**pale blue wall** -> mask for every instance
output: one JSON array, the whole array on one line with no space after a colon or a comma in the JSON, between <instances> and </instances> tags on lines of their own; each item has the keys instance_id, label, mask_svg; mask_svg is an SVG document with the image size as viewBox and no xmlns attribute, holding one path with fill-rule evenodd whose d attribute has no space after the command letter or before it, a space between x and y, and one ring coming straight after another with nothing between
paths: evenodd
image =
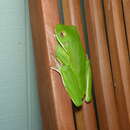
<instances>
[{"instance_id":1,"label":"pale blue wall","mask_svg":"<svg viewBox=\"0 0 130 130\"><path fill-rule=\"evenodd\" d=\"M36 85L36 79L34 63L34 59L32 45L32 41L29 21L27 0L0 0L0 130L41 130L41 121L39 109L39 105L37 92Z\"/></svg>"}]
</instances>

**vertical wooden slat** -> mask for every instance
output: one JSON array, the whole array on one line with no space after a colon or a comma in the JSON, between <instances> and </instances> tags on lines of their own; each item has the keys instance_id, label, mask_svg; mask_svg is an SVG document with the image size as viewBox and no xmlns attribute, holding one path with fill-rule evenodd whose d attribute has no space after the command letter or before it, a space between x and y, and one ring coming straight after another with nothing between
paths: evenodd
<instances>
[{"instance_id":1,"label":"vertical wooden slat","mask_svg":"<svg viewBox=\"0 0 130 130\"><path fill-rule=\"evenodd\" d=\"M65 24L70 25L75 25L77 26L80 33L80 36L83 44L84 50L85 48L85 44L83 31L82 26L81 14L80 9L80 0L62 0L63 5L64 19ZM93 102L89 104L85 104L85 102L83 106L80 110L75 111L75 115L76 121L77 130L96 130L97 128L96 122L96 118L94 109Z\"/></svg>"},{"instance_id":2,"label":"vertical wooden slat","mask_svg":"<svg viewBox=\"0 0 130 130\"><path fill-rule=\"evenodd\" d=\"M130 94L129 95L130 89L130 65L128 51L126 37L125 33L125 29L123 19L122 9L121 5L121 1L119 0L111 0L112 11L113 17L113 21L115 33L116 43L118 56L119 60L119 64L121 73L121 75L123 86L125 97L126 104L127 106L127 110L128 114L129 122L130 123Z\"/></svg>"},{"instance_id":3,"label":"vertical wooden slat","mask_svg":"<svg viewBox=\"0 0 130 130\"><path fill-rule=\"evenodd\" d=\"M128 42L129 52L130 53L130 0L122 0L123 6L124 15L126 28L126 33ZM129 54L129 55L130 55L130 54Z\"/></svg>"},{"instance_id":4,"label":"vertical wooden slat","mask_svg":"<svg viewBox=\"0 0 130 130\"><path fill-rule=\"evenodd\" d=\"M109 0L104 0L104 7L106 20L107 30L108 35L109 47L111 59L112 69L114 84L115 91L117 102L119 114L120 120L121 125L123 130L129 130L130 128L129 120L126 102L125 100L125 96L123 88L124 85L122 79L121 72L120 68L121 69L119 65L120 65L119 57L117 49L117 43L115 33L113 21L112 9L111 4ZM121 7L121 3L119 0L118 3L120 3L120 12L122 15ZM121 17L122 22L123 21L123 17Z\"/></svg>"},{"instance_id":5,"label":"vertical wooden slat","mask_svg":"<svg viewBox=\"0 0 130 130\"><path fill-rule=\"evenodd\" d=\"M100 129L103 130L120 130L120 124L119 122L117 109L114 92L112 77L110 65L109 55L107 46L107 42L106 38L104 21L101 0L85 0L86 12L86 21L89 21L87 26L89 38L90 42L89 41L91 59L92 59L92 64L94 81L94 85L97 104L97 108L99 121Z\"/></svg>"},{"instance_id":6,"label":"vertical wooden slat","mask_svg":"<svg viewBox=\"0 0 130 130\"><path fill-rule=\"evenodd\" d=\"M75 130L74 122L73 117L71 103L66 94L63 87L60 76L58 73L50 69L51 66L55 66L55 61L53 57L55 52L55 49L56 41L54 38L54 29L55 25L59 23L58 9L57 4L57 0L29 0L30 10L32 29L33 37L35 53L36 60L38 81L39 91L41 106L43 121L45 130Z\"/></svg>"}]
</instances>

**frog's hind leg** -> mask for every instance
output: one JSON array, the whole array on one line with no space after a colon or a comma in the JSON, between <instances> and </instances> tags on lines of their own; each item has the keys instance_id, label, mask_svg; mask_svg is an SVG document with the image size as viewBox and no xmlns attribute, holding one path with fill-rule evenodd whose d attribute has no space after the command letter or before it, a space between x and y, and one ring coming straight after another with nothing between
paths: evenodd
<instances>
[{"instance_id":1,"label":"frog's hind leg","mask_svg":"<svg viewBox=\"0 0 130 130\"><path fill-rule=\"evenodd\" d=\"M67 94L68 94L75 105L76 106L78 107L82 105L83 101L82 100L83 96L82 98L82 93L80 92L81 90L79 88L77 80L73 72L69 66L63 66L60 68L60 72L62 79L66 92L67 90Z\"/></svg>"},{"instance_id":2,"label":"frog's hind leg","mask_svg":"<svg viewBox=\"0 0 130 130\"><path fill-rule=\"evenodd\" d=\"M55 56L59 63L63 65L69 65L70 64L70 60L68 55L66 51L63 49L65 48L63 48L58 44L56 48L56 52Z\"/></svg>"},{"instance_id":3,"label":"frog's hind leg","mask_svg":"<svg viewBox=\"0 0 130 130\"><path fill-rule=\"evenodd\" d=\"M90 62L87 57L86 62L86 93L85 100L87 103L91 102L92 98L92 74Z\"/></svg>"}]
</instances>

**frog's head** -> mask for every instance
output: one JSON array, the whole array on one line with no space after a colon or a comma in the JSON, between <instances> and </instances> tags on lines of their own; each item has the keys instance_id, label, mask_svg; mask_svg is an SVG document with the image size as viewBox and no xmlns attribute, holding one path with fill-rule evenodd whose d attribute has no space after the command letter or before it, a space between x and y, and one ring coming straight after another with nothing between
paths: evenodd
<instances>
[{"instance_id":1,"label":"frog's head","mask_svg":"<svg viewBox=\"0 0 130 130\"><path fill-rule=\"evenodd\" d=\"M70 26L61 24L57 24L55 28L55 34L56 38L62 47L64 47L64 44L69 43L70 40L72 40L74 34L75 37L75 32L77 32L77 30L76 26Z\"/></svg>"}]
</instances>

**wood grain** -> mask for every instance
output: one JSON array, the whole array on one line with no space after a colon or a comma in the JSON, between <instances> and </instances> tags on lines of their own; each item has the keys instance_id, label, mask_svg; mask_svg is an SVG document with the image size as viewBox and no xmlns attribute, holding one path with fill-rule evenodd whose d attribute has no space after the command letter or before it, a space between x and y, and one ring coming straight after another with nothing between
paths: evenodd
<instances>
[{"instance_id":1,"label":"wood grain","mask_svg":"<svg viewBox=\"0 0 130 130\"><path fill-rule=\"evenodd\" d=\"M38 1L33 0L29 0L30 10L32 29L33 37L35 53L37 69L38 84L39 88L39 93L41 106L41 110L43 121L43 125L45 130L75 130L74 122L71 103L65 91L61 81L60 75L56 72L50 69L51 66L55 66L55 61L53 57L55 51L56 41L54 38L54 31L55 25L59 23L59 17L58 13L57 0L36 0Z\"/></svg>"},{"instance_id":2,"label":"wood grain","mask_svg":"<svg viewBox=\"0 0 130 130\"><path fill-rule=\"evenodd\" d=\"M82 24L80 8L80 1L78 0L63 0L63 8L65 24L70 25L76 25L80 33L80 36L83 44L84 50L85 48L85 44L83 31ZM89 104L84 103L83 107L79 110L76 110L75 113L76 122L77 130L96 130L97 128L95 112L93 104L93 102Z\"/></svg>"},{"instance_id":3,"label":"wood grain","mask_svg":"<svg viewBox=\"0 0 130 130\"><path fill-rule=\"evenodd\" d=\"M117 49L117 44L118 44L116 40L115 31L116 31L114 27L113 20L112 8L111 4L109 0L104 0L104 8L106 20L107 30L109 46L110 53L111 59L112 70L113 76L114 86L117 102L118 109L119 113L120 121L122 127L120 127L124 130L126 130L130 129L130 127L128 113L126 101L125 99L124 86L122 79L121 72L120 64L123 64L121 63L120 62L119 57ZM122 14L121 6L121 2L119 0L118 3L120 3L120 13ZM123 17L121 17L121 20L123 20Z\"/></svg>"},{"instance_id":4,"label":"wood grain","mask_svg":"<svg viewBox=\"0 0 130 130\"><path fill-rule=\"evenodd\" d=\"M130 57L130 0L122 0L123 5L121 6L123 6L124 18L126 30L127 42L128 42L129 54Z\"/></svg>"},{"instance_id":5,"label":"wood grain","mask_svg":"<svg viewBox=\"0 0 130 130\"><path fill-rule=\"evenodd\" d=\"M113 17L113 21L115 33L116 43L118 56L119 60L119 64L120 68L122 81L126 104L127 105L127 109L129 121L130 124L130 105L129 100L130 102L130 96L129 91L130 93L130 65L128 51L126 38L125 31L124 23L123 18L121 2L120 0L111 0L112 11Z\"/></svg>"},{"instance_id":6,"label":"wood grain","mask_svg":"<svg viewBox=\"0 0 130 130\"><path fill-rule=\"evenodd\" d=\"M85 1L86 11L86 17L88 33L89 39L90 53L92 61L93 72L94 82L94 86L96 98L97 110L98 112L99 126L101 130L120 130L120 126L117 108L114 92L112 77L110 62L108 49L107 47L107 43L105 29L103 13L102 4L100 0L87 0Z\"/></svg>"}]
</instances>

